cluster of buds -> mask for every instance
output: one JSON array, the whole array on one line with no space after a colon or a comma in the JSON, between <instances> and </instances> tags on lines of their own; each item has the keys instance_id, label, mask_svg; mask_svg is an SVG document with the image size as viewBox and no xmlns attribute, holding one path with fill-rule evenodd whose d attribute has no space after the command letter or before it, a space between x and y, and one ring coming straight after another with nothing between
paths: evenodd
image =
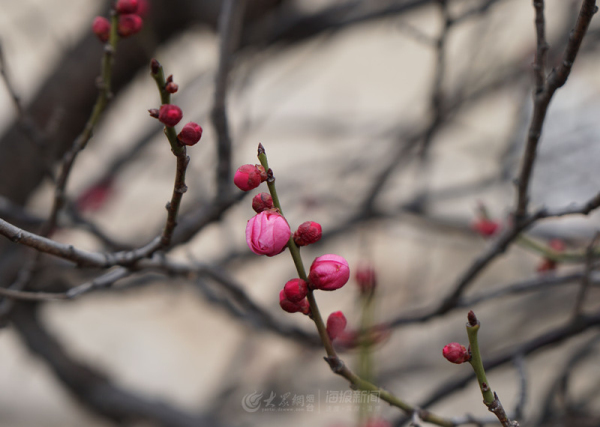
<instances>
[{"instance_id":1,"label":"cluster of buds","mask_svg":"<svg viewBox=\"0 0 600 427\"><path fill-rule=\"evenodd\" d=\"M124 38L135 34L142 30L143 20L142 16L146 13L148 6L147 0L117 0L115 7L115 12L118 16L117 27L117 32L119 36ZM93 21L92 26L92 30L101 42L105 43L110 39L111 23L107 18L98 15Z\"/></svg>"},{"instance_id":2,"label":"cluster of buds","mask_svg":"<svg viewBox=\"0 0 600 427\"><path fill-rule=\"evenodd\" d=\"M553 259L545 257L542 260L536 268L537 272L542 273L554 271L556 270L558 262ZM549 243L549 248L555 252L559 253L563 252L566 248L565 243L560 239L552 239Z\"/></svg>"},{"instance_id":3,"label":"cluster of buds","mask_svg":"<svg viewBox=\"0 0 600 427\"><path fill-rule=\"evenodd\" d=\"M251 251L259 255L274 256L283 252L286 247L300 247L318 242L323 234L321 225L313 221L308 221L301 224L294 233L278 206L274 204L273 197L267 193L258 193L252 200L252 207L256 213L248 222L246 228L246 242ZM332 291L340 288L346 284L350 275L348 262L342 257L334 254L327 254L315 258L310 268L307 280L297 278L289 280L279 294L280 306L284 311L292 313L299 312L310 316L311 310L307 295L315 290ZM249 191L257 188L265 181L272 182L273 175L271 169L267 170L261 165L246 164L238 168L233 179L235 185L242 191ZM331 341L341 335L346 326L346 319L342 313L338 311L329 316L327 323L327 331ZM259 149L259 154L264 152L261 145Z\"/></svg>"},{"instance_id":4,"label":"cluster of buds","mask_svg":"<svg viewBox=\"0 0 600 427\"><path fill-rule=\"evenodd\" d=\"M174 104L164 104L158 109L152 109L148 110L150 116L157 119L167 127L174 127L180 122L183 117L183 113L180 107ZM193 146L201 139L203 131L201 126L194 122L188 122L177 135L177 140L182 145L189 146ZM166 80L163 89L170 93L175 93L179 87L173 81L173 77L171 74ZM156 59L152 59L151 64L151 72L153 76L159 75L160 65Z\"/></svg>"}]
</instances>

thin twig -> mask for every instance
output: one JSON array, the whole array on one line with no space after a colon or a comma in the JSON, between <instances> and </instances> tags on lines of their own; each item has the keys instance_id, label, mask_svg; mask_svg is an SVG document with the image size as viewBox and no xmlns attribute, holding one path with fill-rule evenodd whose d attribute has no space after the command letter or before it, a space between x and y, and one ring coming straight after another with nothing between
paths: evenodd
<instances>
[{"instance_id":1,"label":"thin twig","mask_svg":"<svg viewBox=\"0 0 600 427\"><path fill-rule=\"evenodd\" d=\"M578 18L574 28L570 35L568 43L559 66L552 71L544 83L540 79L544 69L546 43L544 31L543 2L537 0L533 2L536 7L536 24L538 40L538 51L536 59L536 87L534 91L534 109L530 124L524 155L517 183L517 199L515 213L515 220L518 224L526 218L529 194L529 185L533 171L538 145L549 104L556 90L565 84L580 47L581 43L593 16L597 9L595 0L584 0L582 4Z\"/></svg>"},{"instance_id":2,"label":"thin twig","mask_svg":"<svg viewBox=\"0 0 600 427\"><path fill-rule=\"evenodd\" d=\"M582 279L580 288L576 298L576 300L573 311L573 316L575 317L579 316L582 312L585 297L591 283L591 276L594 266L594 261L596 257L595 248L597 246L600 239L600 232L597 232L586 250L587 254L585 266L585 271Z\"/></svg>"},{"instance_id":3,"label":"thin twig","mask_svg":"<svg viewBox=\"0 0 600 427\"><path fill-rule=\"evenodd\" d=\"M66 198L65 191L72 168L78 155L86 146L92 137L93 132L103 113L109 101L112 97L111 87L112 73L115 52L119 37L117 33L118 19L116 13L112 10L111 29L109 40L104 49L104 54L102 60L102 68L99 86L99 93L91 114L81 134L75 139L70 150L63 157L61 168L56 184L51 210L49 216L40 233L43 236L48 236L51 231L56 227L59 213L65 203Z\"/></svg>"},{"instance_id":4,"label":"thin twig","mask_svg":"<svg viewBox=\"0 0 600 427\"><path fill-rule=\"evenodd\" d=\"M232 56L239 43L243 20L243 16L246 0L223 0L219 20L219 35L220 39L218 68L215 79L215 88L211 118L217 134L217 147L218 159L216 171L217 189L217 198L228 198L231 187L232 177L231 155L232 157L231 137L227 114L226 101L229 75L232 62Z\"/></svg>"}]
</instances>

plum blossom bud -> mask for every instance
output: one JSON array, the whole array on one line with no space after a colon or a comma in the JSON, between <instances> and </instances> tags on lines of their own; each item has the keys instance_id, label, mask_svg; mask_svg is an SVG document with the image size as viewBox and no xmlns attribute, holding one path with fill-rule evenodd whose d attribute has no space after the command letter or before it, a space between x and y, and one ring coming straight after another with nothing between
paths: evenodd
<instances>
[{"instance_id":1,"label":"plum blossom bud","mask_svg":"<svg viewBox=\"0 0 600 427\"><path fill-rule=\"evenodd\" d=\"M148 111L151 117L158 119L159 117L159 110L157 109L149 109Z\"/></svg>"},{"instance_id":2,"label":"plum blossom bud","mask_svg":"<svg viewBox=\"0 0 600 427\"><path fill-rule=\"evenodd\" d=\"M500 227L499 222L495 221L486 218L482 218L475 221L472 225L472 229L479 234L484 237L490 237L497 233Z\"/></svg>"},{"instance_id":3,"label":"plum blossom bud","mask_svg":"<svg viewBox=\"0 0 600 427\"><path fill-rule=\"evenodd\" d=\"M192 146L196 144L201 138L203 131L202 127L197 124L193 122L190 122L185 125L177 136L178 140L183 144L188 146Z\"/></svg>"},{"instance_id":4,"label":"plum blossom bud","mask_svg":"<svg viewBox=\"0 0 600 427\"><path fill-rule=\"evenodd\" d=\"M172 127L176 125L181 120L183 115L181 109L177 105L169 104L163 104L160 108L159 113L158 120L167 126Z\"/></svg>"},{"instance_id":5,"label":"plum blossom bud","mask_svg":"<svg viewBox=\"0 0 600 427\"><path fill-rule=\"evenodd\" d=\"M92 26L92 30L95 35L99 38L101 42L105 43L109 40L111 24L107 19L101 16L97 16L93 21Z\"/></svg>"},{"instance_id":6,"label":"plum blossom bud","mask_svg":"<svg viewBox=\"0 0 600 427\"><path fill-rule=\"evenodd\" d=\"M114 192L113 180L109 178L99 183L88 188L77 198L75 202L77 209L81 212L89 211L90 212L98 211L104 206L106 202Z\"/></svg>"},{"instance_id":7,"label":"plum blossom bud","mask_svg":"<svg viewBox=\"0 0 600 427\"><path fill-rule=\"evenodd\" d=\"M146 17L150 8L150 5L148 0L138 0L138 6L136 12L136 14L142 17L142 18Z\"/></svg>"},{"instance_id":8,"label":"plum blossom bud","mask_svg":"<svg viewBox=\"0 0 600 427\"><path fill-rule=\"evenodd\" d=\"M310 244L315 243L321 239L322 234L322 230L321 225L315 222L311 221L306 222L302 223L294 234L294 242L299 246L305 246Z\"/></svg>"},{"instance_id":9,"label":"plum blossom bud","mask_svg":"<svg viewBox=\"0 0 600 427\"><path fill-rule=\"evenodd\" d=\"M115 8L117 13L120 14L129 14L136 13L138 8L138 0L118 0Z\"/></svg>"},{"instance_id":10,"label":"plum blossom bud","mask_svg":"<svg viewBox=\"0 0 600 427\"><path fill-rule=\"evenodd\" d=\"M330 314L327 320L326 330L330 339L332 341L336 338L343 332L347 325L347 321L344 315L341 311L338 311Z\"/></svg>"},{"instance_id":11,"label":"plum blossom bud","mask_svg":"<svg viewBox=\"0 0 600 427\"><path fill-rule=\"evenodd\" d=\"M297 278L294 279L290 280L285 284L283 291L287 299L292 302L297 303L306 298L308 291L308 285L304 280Z\"/></svg>"},{"instance_id":12,"label":"plum blossom bud","mask_svg":"<svg viewBox=\"0 0 600 427\"><path fill-rule=\"evenodd\" d=\"M135 34L142 30L143 20L139 15L133 14L125 14L119 16L118 23L118 34L122 37L127 37Z\"/></svg>"},{"instance_id":13,"label":"plum blossom bud","mask_svg":"<svg viewBox=\"0 0 600 427\"><path fill-rule=\"evenodd\" d=\"M347 261L343 257L333 254L326 254L315 259L310 268L309 279L310 283L313 288L327 291L331 291L340 288L346 284L349 278L350 272Z\"/></svg>"},{"instance_id":14,"label":"plum blossom bud","mask_svg":"<svg viewBox=\"0 0 600 427\"><path fill-rule=\"evenodd\" d=\"M283 216L273 211L263 211L252 218L248 221L246 229L246 240L249 248L255 253L259 255L275 256L283 251L291 235L291 231L287 222Z\"/></svg>"},{"instance_id":15,"label":"plum blossom bud","mask_svg":"<svg viewBox=\"0 0 600 427\"><path fill-rule=\"evenodd\" d=\"M172 82L169 82L165 84L165 89L168 93L172 94L176 93L178 90L178 86L176 83Z\"/></svg>"},{"instance_id":16,"label":"plum blossom bud","mask_svg":"<svg viewBox=\"0 0 600 427\"><path fill-rule=\"evenodd\" d=\"M373 291L376 285L376 276L375 269L370 265L365 264L358 268L355 274L355 279L358 285L359 289L362 294L367 294Z\"/></svg>"},{"instance_id":17,"label":"plum blossom bud","mask_svg":"<svg viewBox=\"0 0 600 427\"><path fill-rule=\"evenodd\" d=\"M238 168L234 176L234 181L235 185L243 191L248 191L258 187L263 180L262 177L262 173L264 172L264 168L261 166L247 164Z\"/></svg>"},{"instance_id":18,"label":"plum blossom bud","mask_svg":"<svg viewBox=\"0 0 600 427\"><path fill-rule=\"evenodd\" d=\"M290 313L301 312L307 316L310 312L310 306L306 297L298 302L293 302L288 299L285 294L284 290L282 290L279 295L280 303L281 308L285 311Z\"/></svg>"},{"instance_id":19,"label":"plum blossom bud","mask_svg":"<svg viewBox=\"0 0 600 427\"><path fill-rule=\"evenodd\" d=\"M254 196L252 203L252 207L255 212L259 213L267 209L273 209L274 207L273 201L271 195L267 193L262 192Z\"/></svg>"},{"instance_id":20,"label":"plum blossom bud","mask_svg":"<svg viewBox=\"0 0 600 427\"><path fill-rule=\"evenodd\" d=\"M536 268L537 272L541 273L550 272L556 270L558 263L556 260L549 258L543 258ZM558 253L563 252L566 248L565 243L560 239L552 239L549 243L549 248Z\"/></svg>"},{"instance_id":21,"label":"plum blossom bud","mask_svg":"<svg viewBox=\"0 0 600 427\"><path fill-rule=\"evenodd\" d=\"M454 342L446 345L443 349L443 356L449 361L456 364L460 364L470 361L471 357L468 350L462 345L458 343Z\"/></svg>"},{"instance_id":22,"label":"plum blossom bud","mask_svg":"<svg viewBox=\"0 0 600 427\"><path fill-rule=\"evenodd\" d=\"M156 75L159 73L161 66L159 62L154 58L152 58L150 63L151 73L152 75Z\"/></svg>"}]
</instances>

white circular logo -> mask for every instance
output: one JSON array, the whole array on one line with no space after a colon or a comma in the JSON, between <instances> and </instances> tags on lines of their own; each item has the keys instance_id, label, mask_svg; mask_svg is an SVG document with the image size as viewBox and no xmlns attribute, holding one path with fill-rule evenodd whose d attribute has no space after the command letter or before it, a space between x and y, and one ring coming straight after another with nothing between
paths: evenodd
<instances>
[{"instance_id":1,"label":"white circular logo","mask_svg":"<svg viewBox=\"0 0 600 427\"><path fill-rule=\"evenodd\" d=\"M244 396L241 403L243 408L246 412L257 412L261 405L261 399L263 395L263 392L258 393L256 390L255 392L247 394Z\"/></svg>"}]
</instances>

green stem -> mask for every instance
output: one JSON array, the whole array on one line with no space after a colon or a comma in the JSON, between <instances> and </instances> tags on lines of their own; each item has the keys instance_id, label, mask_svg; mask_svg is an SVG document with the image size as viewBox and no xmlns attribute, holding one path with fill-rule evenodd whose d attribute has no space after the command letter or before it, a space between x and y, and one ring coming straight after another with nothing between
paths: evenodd
<instances>
[{"instance_id":1,"label":"green stem","mask_svg":"<svg viewBox=\"0 0 600 427\"><path fill-rule=\"evenodd\" d=\"M379 395L381 399L399 408L408 414L411 414L418 409L421 420L428 422L444 427L455 427L455 423L450 420L440 417L432 413L414 407L401 400L392 394L363 379L351 371L338 356L327 333L325 324L321 315L312 289L309 289L307 297L311 311L310 315L314 322L327 355L326 361L328 362L333 372L345 378L352 384L353 388L372 392ZM258 157L261 164L267 172L268 178L267 183L274 205L283 216L283 212L280 203L275 186L275 179L272 172L269 168L266 154L262 144L259 144ZM287 246L293 259L299 277L308 282L306 272L301 257L299 248L294 242L291 236Z\"/></svg>"},{"instance_id":2,"label":"green stem","mask_svg":"<svg viewBox=\"0 0 600 427\"><path fill-rule=\"evenodd\" d=\"M545 258L558 262L569 262L571 263L584 262L587 256L585 251L556 251L544 244L538 242L525 234L521 234L516 241L520 246L534 251L540 254ZM593 254L595 257L600 256L600 250L596 250Z\"/></svg>"},{"instance_id":3,"label":"green stem","mask_svg":"<svg viewBox=\"0 0 600 427\"><path fill-rule=\"evenodd\" d=\"M477 320L476 324L467 323L467 332L470 345L471 358L470 363L476 375L485 404L488 406L494 401L494 396L486 376L480 353L477 336L480 325Z\"/></svg>"}]
</instances>

